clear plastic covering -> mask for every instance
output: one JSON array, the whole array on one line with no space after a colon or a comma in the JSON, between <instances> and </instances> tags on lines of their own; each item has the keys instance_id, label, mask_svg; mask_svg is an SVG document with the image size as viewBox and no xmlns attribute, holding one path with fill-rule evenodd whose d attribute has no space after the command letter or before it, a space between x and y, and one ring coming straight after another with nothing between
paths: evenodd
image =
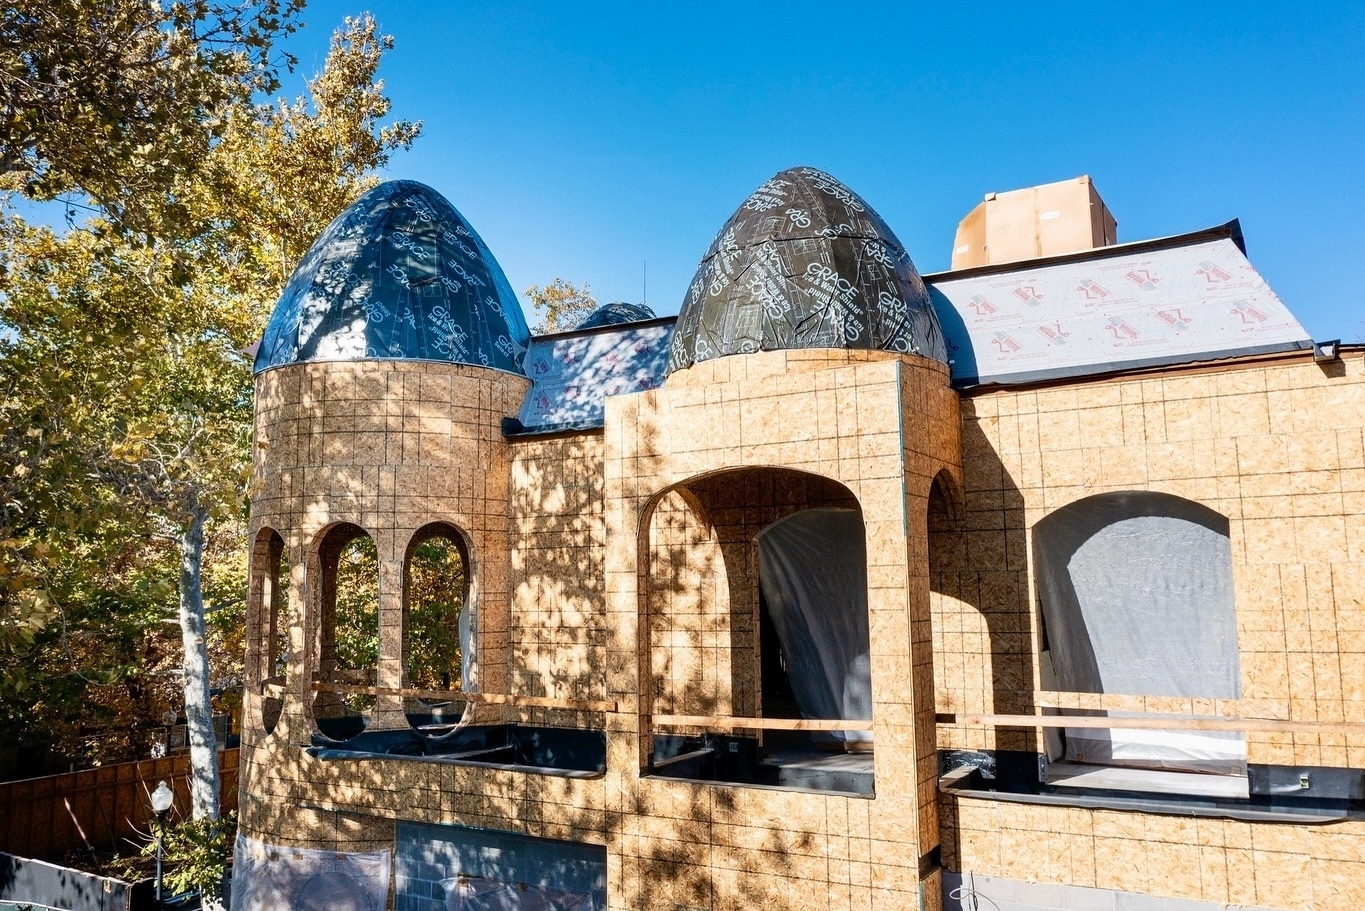
<instances>
[{"instance_id":1,"label":"clear plastic covering","mask_svg":"<svg viewBox=\"0 0 1365 911\"><path fill-rule=\"evenodd\" d=\"M257 371L298 362L371 359L418 359L482 365L520 373L529 333L517 298L491 252L461 214L441 194L415 181L395 181L382 184L362 196L326 228L299 264L274 309L254 364Z\"/></svg>"},{"instance_id":2,"label":"clear plastic covering","mask_svg":"<svg viewBox=\"0 0 1365 911\"><path fill-rule=\"evenodd\" d=\"M1062 690L1111 694L1235 699L1240 697L1240 666L1227 519L1198 504L1165 494L1127 492L1090 497L1057 511L1038 524L1035 535L1040 600L1056 679ZM1119 764L1213 772L1245 772L1245 735L1229 732L1067 729L1066 759L1089 763Z\"/></svg>"},{"instance_id":3,"label":"clear plastic covering","mask_svg":"<svg viewBox=\"0 0 1365 911\"><path fill-rule=\"evenodd\" d=\"M821 508L799 511L766 527L758 536L760 584L763 597L779 637L793 694L804 718L871 720L870 628L868 615L865 530L861 516L857 510ZM871 731L856 731L837 734L844 740L872 740Z\"/></svg>"},{"instance_id":4,"label":"clear plastic covering","mask_svg":"<svg viewBox=\"0 0 1365 911\"><path fill-rule=\"evenodd\" d=\"M618 301L602 305L593 311L575 328L581 330L654 319L656 315L648 306Z\"/></svg>"},{"instance_id":5,"label":"clear plastic covering","mask_svg":"<svg viewBox=\"0 0 1365 911\"><path fill-rule=\"evenodd\" d=\"M441 886L446 890L446 911L602 911L589 893L565 891L535 884L502 882L497 880L468 877L451 877L441 881Z\"/></svg>"},{"instance_id":6,"label":"clear plastic covering","mask_svg":"<svg viewBox=\"0 0 1365 911\"><path fill-rule=\"evenodd\" d=\"M267 845L239 834L235 845L230 906L235 911L384 911L389 893L391 854L388 850L369 852L338 852Z\"/></svg>"},{"instance_id":7,"label":"clear plastic covering","mask_svg":"<svg viewBox=\"0 0 1365 911\"><path fill-rule=\"evenodd\" d=\"M866 202L833 177L816 169L801 167L780 172L751 195L723 226L702 260L682 306L671 346L669 372L716 357L765 350L808 348L885 349L948 361L943 336L923 282L896 235Z\"/></svg>"}]
</instances>

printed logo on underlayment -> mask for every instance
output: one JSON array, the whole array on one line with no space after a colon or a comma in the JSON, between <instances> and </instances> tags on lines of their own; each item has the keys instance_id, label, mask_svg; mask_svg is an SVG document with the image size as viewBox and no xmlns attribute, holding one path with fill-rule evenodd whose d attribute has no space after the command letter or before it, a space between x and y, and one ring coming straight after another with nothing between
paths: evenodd
<instances>
[{"instance_id":1,"label":"printed logo on underlayment","mask_svg":"<svg viewBox=\"0 0 1365 911\"><path fill-rule=\"evenodd\" d=\"M550 366L543 357L537 357L534 362L532 369L533 374L540 376L550 373Z\"/></svg>"},{"instance_id":2,"label":"printed logo on underlayment","mask_svg":"<svg viewBox=\"0 0 1365 911\"><path fill-rule=\"evenodd\" d=\"M1022 346L1006 333L1002 332L995 332L991 341L1003 355L1019 351Z\"/></svg>"},{"instance_id":3,"label":"printed logo on underlayment","mask_svg":"<svg viewBox=\"0 0 1365 911\"><path fill-rule=\"evenodd\" d=\"M1204 276L1209 285L1230 280L1232 276L1223 270L1210 262L1206 261L1201 261L1196 272Z\"/></svg>"},{"instance_id":4,"label":"printed logo on underlayment","mask_svg":"<svg viewBox=\"0 0 1365 911\"><path fill-rule=\"evenodd\" d=\"M1192 322L1192 318L1185 316L1179 308L1171 310L1162 310L1157 312L1157 317L1171 326L1178 332L1185 332L1188 328L1188 324Z\"/></svg>"},{"instance_id":5,"label":"printed logo on underlayment","mask_svg":"<svg viewBox=\"0 0 1365 911\"><path fill-rule=\"evenodd\" d=\"M1043 295L1035 290L1032 286L1021 286L1012 292L1032 308L1043 304Z\"/></svg>"},{"instance_id":6,"label":"printed logo on underlayment","mask_svg":"<svg viewBox=\"0 0 1365 911\"><path fill-rule=\"evenodd\" d=\"M1139 287L1146 291L1152 291L1156 290L1156 285L1161 280L1146 269L1135 269L1126 273L1125 277Z\"/></svg>"},{"instance_id":7,"label":"printed logo on underlayment","mask_svg":"<svg viewBox=\"0 0 1365 911\"><path fill-rule=\"evenodd\" d=\"M1106 298L1110 293L1091 279L1082 279L1076 290L1083 292L1088 300L1098 300Z\"/></svg>"},{"instance_id":8,"label":"printed logo on underlayment","mask_svg":"<svg viewBox=\"0 0 1365 911\"><path fill-rule=\"evenodd\" d=\"M1059 322L1048 325L1040 325L1037 330L1046 337L1051 343L1059 345L1066 345L1066 338L1072 334L1063 330Z\"/></svg>"},{"instance_id":9,"label":"printed logo on underlayment","mask_svg":"<svg viewBox=\"0 0 1365 911\"><path fill-rule=\"evenodd\" d=\"M972 296L968 302L968 306L974 311L977 316L987 316L998 312L997 308L987 299L978 294Z\"/></svg>"},{"instance_id":10,"label":"printed logo on underlayment","mask_svg":"<svg viewBox=\"0 0 1365 911\"><path fill-rule=\"evenodd\" d=\"M765 212L769 210L786 204L787 200L784 191L789 185L787 181L772 178L759 187L744 204L743 208L750 211Z\"/></svg>"},{"instance_id":11,"label":"printed logo on underlayment","mask_svg":"<svg viewBox=\"0 0 1365 911\"><path fill-rule=\"evenodd\" d=\"M1248 301L1237 301L1233 303L1231 312L1239 317L1244 324L1254 327L1267 321L1269 317Z\"/></svg>"},{"instance_id":12,"label":"printed logo on underlayment","mask_svg":"<svg viewBox=\"0 0 1365 911\"><path fill-rule=\"evenodd\" d=\"M812 220L809 214L806 210L799 208L788 208L785 213L795 227L803 228L807 228L811 226Z\"/></svg>"},{"instance_id":13,"label":"printed logo on underlayment","mask_svg":"<svg viewBox=\"0 0 1365 911\"><path fill-rule=\"evenodd\" d=\"M1111 317L1108 321L1106 327L1113 335L1116 340L1127 340L1136 339L1139 334L1137 330L1120 317Z\"/></svg>"}]
</instances>

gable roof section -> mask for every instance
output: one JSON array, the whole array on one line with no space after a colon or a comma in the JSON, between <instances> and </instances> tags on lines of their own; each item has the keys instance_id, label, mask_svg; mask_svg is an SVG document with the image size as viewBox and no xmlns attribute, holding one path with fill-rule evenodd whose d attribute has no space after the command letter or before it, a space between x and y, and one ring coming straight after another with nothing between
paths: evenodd
<instances>
[{"instance_id":1,"label":"gable roof section","mask_svg":"<svg viewBox=\"0 0 1365 911\"><path fill-rule=\"evenodd\" d=\"M1239 222L1190 234L1099 248L1078 253L936 274L924 277L947 342L954 385L962 387L1098 375L1114 371L1312 347L1308 334L1246 258Z\"/></svg>"}]
</instances>

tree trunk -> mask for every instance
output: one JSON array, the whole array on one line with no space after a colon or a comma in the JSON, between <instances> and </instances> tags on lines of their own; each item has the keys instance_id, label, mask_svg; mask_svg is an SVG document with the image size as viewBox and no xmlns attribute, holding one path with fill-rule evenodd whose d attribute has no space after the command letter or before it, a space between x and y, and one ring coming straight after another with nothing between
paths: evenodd
<instances>
[{"instance_id":1,"label":"tree trunk","mask_svg":"<svg viewBox=\"0 0 1365 911\"><path fill-rule=\"evenodd\" d=\"M196 510L181 537L181 563L179 587L179 617L182 630L184 706L190 747L190 779L193 817L197 819L218 819L220 815L218 761L210 701L206 625L201 576L206 515L202 510Z\"/></svg>"}]
</instances>

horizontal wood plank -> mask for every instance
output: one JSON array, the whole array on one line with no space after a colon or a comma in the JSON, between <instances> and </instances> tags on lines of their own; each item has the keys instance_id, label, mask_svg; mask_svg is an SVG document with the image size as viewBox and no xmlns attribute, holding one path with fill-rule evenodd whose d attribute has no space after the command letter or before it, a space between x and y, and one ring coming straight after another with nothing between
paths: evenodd
<instances>
[{"instance_id":1,"label":"horizontal wood plank","mask_svg":"<svg viewBox=\"0 0 1365 911\"><path fill-rule=\"evenodd\" d=\"M346 695L365 695L420 699L426 701L462 702L478 704L495 704L522 707L536 707L579 711L613 713L619 709L616 701L566 700L552 698L503 694L469 693L459 691L418 689L414 688L392 688L317 681L312 684L313 691L334 693Z\"/></svg>"},{"instance_id":2,"label":"horizontal wood plank","mask_svg":"<svg viewBox=\"0 0 1365 911\"><path fill-rule=\"evenodd\" d=\"M800 731L873 731L873 721L867 720L762 718L710 715L655 715L652 720L655 727L694 727L715 730L777 730Z\"/></svg>"},{"instance_id":3,"label":"horizontal wood plank","mask_svg":"<svg viewBox=\"0 0 1365 911\"><path fill-rule=\"evenodd\" d=\"M1168 717L1120 717L1083 715L969 714L941 714L936 715L938 724L946 726L973 727L998 727L1106 729L1179 730L1260 732L1296 732L1326 734L1348 734L1365 735L1365 722L1329 722L1227 717L1180 716Z\"/></svg>"}]
</instances>

